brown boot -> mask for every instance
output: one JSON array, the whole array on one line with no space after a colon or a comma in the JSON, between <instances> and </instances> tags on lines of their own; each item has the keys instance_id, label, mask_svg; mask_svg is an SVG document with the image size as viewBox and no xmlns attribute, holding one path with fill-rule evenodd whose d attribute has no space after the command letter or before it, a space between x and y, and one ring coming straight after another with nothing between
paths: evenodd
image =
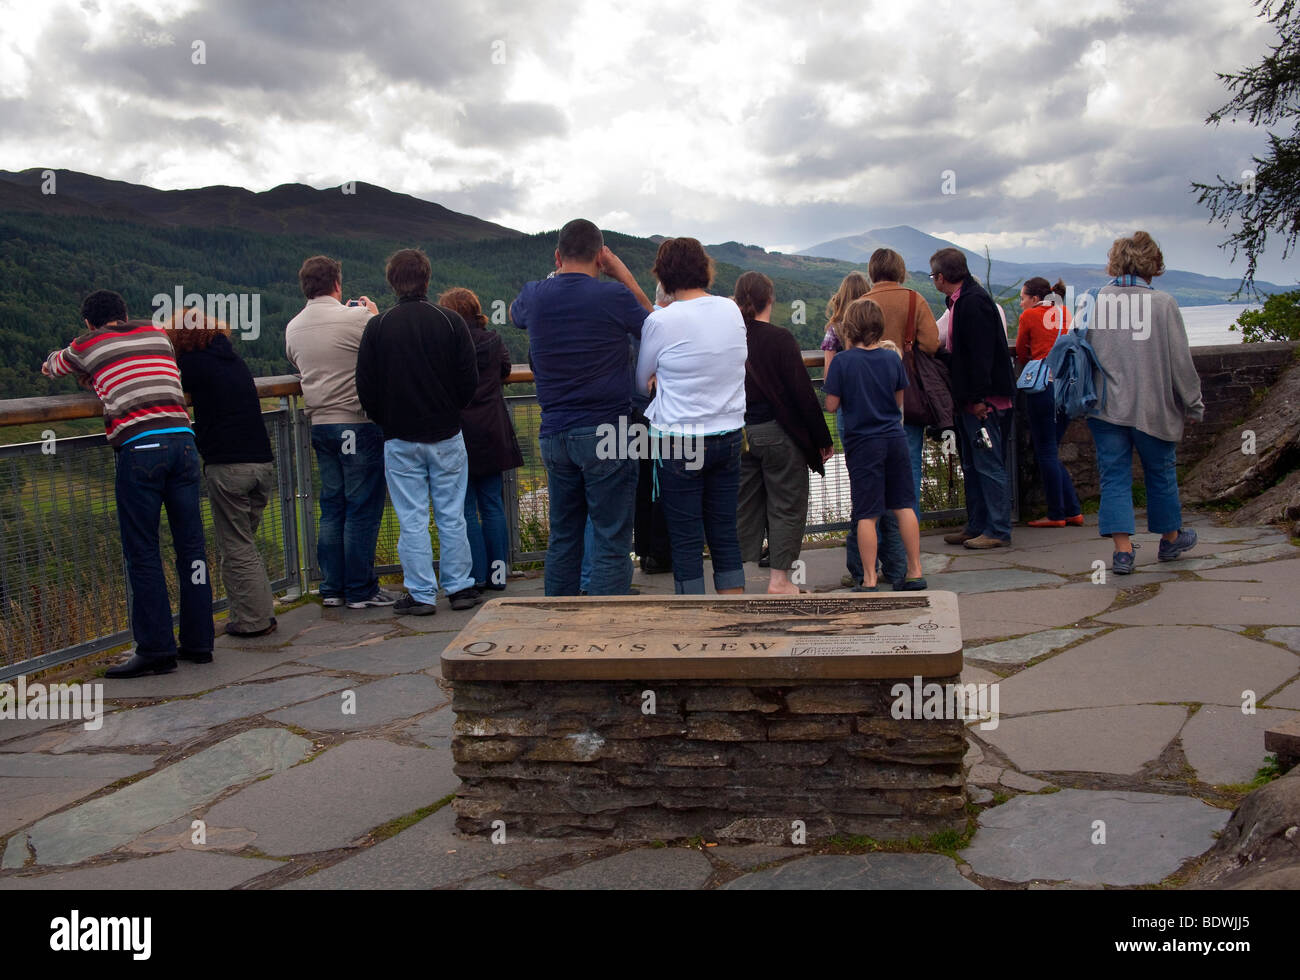
<instances>
[{"instance_id":1,"label":"brown boot","mask_svg":"<svg viewBox=\"0 0 1300 980\"><path fill-rule=\"evenodd\" d=\"M963 528L962 530L945 535L943 540L948 544L957 545L962 545L967 541L976 537L978 535L972 534Z\"/></svg>"},{"instance_id":2,"label":"brown boot","mask_svg":"<svg viewBox=\"0 0 1300 980\"><path fill-rule=\"evenodd\" d=\"M1010 547L1011 541L990 537L985 535L981 535L969 539L964 542L964 547L969 549L978 550L992 549L1002 547Z\"/></svg>"}]
</instances>

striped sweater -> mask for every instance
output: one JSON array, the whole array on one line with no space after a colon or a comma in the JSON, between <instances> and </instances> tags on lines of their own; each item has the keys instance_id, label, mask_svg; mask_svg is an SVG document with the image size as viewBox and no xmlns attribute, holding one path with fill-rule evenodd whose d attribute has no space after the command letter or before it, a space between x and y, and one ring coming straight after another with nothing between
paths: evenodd
<instances>
[{"instance_id":1,"label":"striped sweater","mask_svg":"<svg viewBox=\"0 0 1300 980\"><path fill-rule=\"evenodd\" d=\"M191 429L173 349L163 330L144 320L97 328L75 339L68 347L50 354L45 362L50 376L57 377L71 374L91 379L96 395L103 401L107 439L115 449L132 439L150 431L179 428Z\"/></svg>"}]
</instances>

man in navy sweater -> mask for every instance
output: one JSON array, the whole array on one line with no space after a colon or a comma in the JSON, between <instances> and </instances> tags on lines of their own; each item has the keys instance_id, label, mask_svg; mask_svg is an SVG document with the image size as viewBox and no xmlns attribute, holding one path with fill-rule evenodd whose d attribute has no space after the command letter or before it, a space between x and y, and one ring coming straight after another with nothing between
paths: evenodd
<instances>
[{"instance_id":1,"label":"man in navy sweater","mask_svg":"<svg viewBox=\"0 0 1300 980\"><path fill-rule=\"evenodd\" d=\"M542 281L527 282L509 310L515 326L528 330L530 353L542 415L538 443L548 475L550 533L545 568L546 595L578 595L585 523L591 518L593 549L590 595L628 594L632 580L631 553L638 462L635 458L605 459L598 452L600 427L630 417L633 389L629 355L629 336L639 341L642 323L653 306L626 267L604 244L600 230L590 221L575 218L561 229L555 253L556 274ZM600 281L602 271L618 282Z\"/></svg>"}]
</instances>

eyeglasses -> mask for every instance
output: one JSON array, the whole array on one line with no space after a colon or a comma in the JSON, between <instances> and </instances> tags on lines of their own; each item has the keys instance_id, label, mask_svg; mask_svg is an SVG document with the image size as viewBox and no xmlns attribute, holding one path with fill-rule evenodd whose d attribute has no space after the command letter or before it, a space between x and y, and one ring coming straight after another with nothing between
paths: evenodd
<instances>
[{"instance_id":1,"label":"eyeglasses","mask_svg":"<svg viewBox=\"0 0 1300 980\"><path fill-rule=\"evenodd\" d=\"M941 274L936 273L932 273L928 275L931 280L934 280L940 276Z\"/></svg>"}]
</instances>

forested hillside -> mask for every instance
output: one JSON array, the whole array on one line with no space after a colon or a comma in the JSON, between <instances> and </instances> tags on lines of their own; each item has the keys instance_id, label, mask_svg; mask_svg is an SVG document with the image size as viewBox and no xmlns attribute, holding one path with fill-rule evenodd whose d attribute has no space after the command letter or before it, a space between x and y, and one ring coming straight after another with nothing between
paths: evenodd
<instances>
[{"instance_id":1,"label":"forested hillside","mask_svg":"<svg viewBox=\"0 0 1300 980\"><path fill-rule=\"evenodd\" d=\"M545 276L553 267L555 233L473 242L392 241L334 236L273 235L222 228L170 227L71 215L0 210L0 398L76 391L72 380L47 381L38 371L48 351L64 345L83 329L77 315L81 299L93 289L110 288L122 292L132 316L151 316L155 293L172 294L179 285L186 293L251 293L260 294L260 337L236 343L255 375L285 374L291 369L283 354L283 328L304 303L296 277L303 258L323 252L342 261L345 296L370 295L383 309L395 299L383 278L384 259L399 247L420 246L428 253L433 265L432 292L463 285L478 292L486 313L499 321L524 282ZM778 305L773 320L790 326L792 302L803 301L807 322L792 327L804 349L818 347L825 326L824 307L834 287L824 275L814 283L774 268L765 270L775 281ZM625 260L648 293L654 288L650 272L657 246L654 241L608 232L607 243ZM527 336L508 323L496 323L516 363L527 362ZM729 295L741 268L720 261L713 291Z\"/></svg>"}]
</instances>

